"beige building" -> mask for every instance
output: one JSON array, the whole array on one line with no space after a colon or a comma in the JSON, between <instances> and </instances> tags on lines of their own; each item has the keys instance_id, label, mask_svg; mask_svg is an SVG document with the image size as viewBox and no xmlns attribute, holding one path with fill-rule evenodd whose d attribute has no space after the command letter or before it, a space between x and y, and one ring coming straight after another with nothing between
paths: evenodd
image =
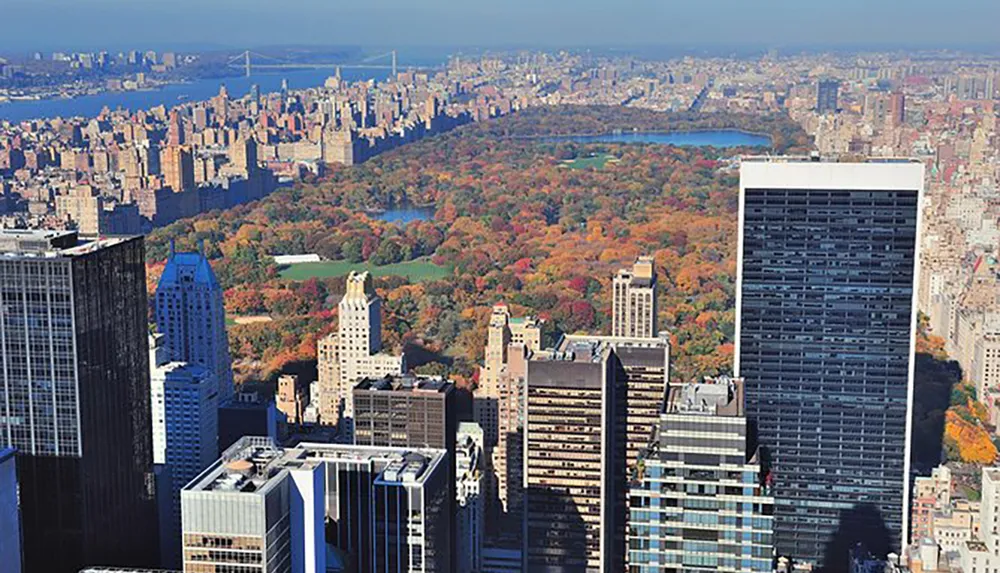
<instances>
[{"instance_id":1,"label":"beige building","mask_svg":"<svg viewBox=\"0 0 1000 573\"><path fill-rule=\"evenodd\" d=\"M89 185L75 187L72 194L57 196L55 200L56 204L56 214L61 218L68 219L74 222L81 235L98 235L101 230L100 225L102 212L104 207L102 198L96 194L95 190Z\"/></svg>"},{"instance_id":2,"label":"beige building","mask_svg":"<svg viewBox=\"0 0 1000 573\"><path fill-rule=\"evenodd\" d=\"M613 279L612 324L612 335L620 337L653 338L657 332L656 276L652 257L638 257L631 269L620 269Z\"/></svg>"},{"instance_id":3,"label":"beige building","mask_svg":"<svg viewBox=\"0 0 1000 573\"><path fill-rule=\"evenodd\" d=\"M512 448L518 447L510 443L511 436L516 437L520 425L521 397L520 389L523 385L523 366L525 353L541 350L541 322L534 316L516 318L511 316L509 308L503 304L494 305L490 318L484 363L478 387L474 395L474 419L484 431L484 459L487 465L483 484L484 496L488 501L486 511L491 520L490 526L495 525L495 519L510 513L508 502L512 477L508 472L513 469L509 458ZM495 499L500 505L492 504ZM512 362L518 364L513 369Z\"/></svg>"},{"instance_id":4,"label":"beige building","mask_svg":"<svg viewBox=\"0 0 1000 573\"><path fill-rule=\"evenodd\" d=\"M342 397L340 391L340 376L338 346L339 332L333 332L319 340L317 344L317 359L319 394L318 410L321 424L331 426L338 426L342 412Z\"/></svg>"},{"instance_id":5,"label":"beige building","mask_svg":"<svg viewBox=\"0 0 1000 573\"><path fill-rule=\"evenodd\" d=\"M975 340L970 373L970 380L976 385L976 395L979 401L992 405L995 399L1000 393L1000 332L992 331L984 333ZM992 413L996 413L996 408L991 408ZM997 419L992 422L996 424Z\"/></svg>"},{"instance_id":6,"label":"beige building","mask_svg":"<svg viewBox=\"0 0 1000 573\"><path fill-rule=\"evenodd\" d=\"M276 409L284 414L289 424L302 424L304 411L309 402L308 385L301 382L298 375L288 374L279 376L277 385L276 400Z\"/></svg>"},{"instance_id":7,"label":"beige building","mask_svg":"<svg viewBox=\"0 0 1000 573\"><path fill-rule=\"evenodd\" d=\"M341 440L353 442L353 409L351 393L353 385L363 378L378 378L405 373L405 360L403 356L395 356L382 352L381 311L381 298L375 293L371 275L366 272L351 272L346 283L346 291L338 307L338 332L323 339L318 346L318 359L320 407L321 423L327 425L338 424Z\"/></svg>"}]
</instances>

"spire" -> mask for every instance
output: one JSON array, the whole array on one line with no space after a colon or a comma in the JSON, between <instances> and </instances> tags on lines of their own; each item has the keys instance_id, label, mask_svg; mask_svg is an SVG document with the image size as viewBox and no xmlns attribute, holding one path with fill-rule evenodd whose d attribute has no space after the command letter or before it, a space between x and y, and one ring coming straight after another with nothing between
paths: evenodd
<instances>
[{"instance_id":1,"label":"spire","mask_svg":"<svg viewBox=\"0 0 1000 573\"><path fill-rule=\"evenodd\" d=\"M175 239L171 237L169 244L169 258L173 258L175 254Z\"/></svg>"}]
</instances>

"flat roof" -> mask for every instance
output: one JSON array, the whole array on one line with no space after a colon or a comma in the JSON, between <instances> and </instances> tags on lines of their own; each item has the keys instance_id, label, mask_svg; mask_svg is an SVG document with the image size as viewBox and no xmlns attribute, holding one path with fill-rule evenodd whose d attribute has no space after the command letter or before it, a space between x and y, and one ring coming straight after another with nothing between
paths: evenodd
<instances>
[{"instance_id":1,"label":"flat roof","mask_svg":"<svg viewBox=\"0 0 1000 573\"><path fill-rule=\"evenodd\" d=\"M706 377L703 382L675 384L669 386L665 412L669 414L689 414L725 417L735 417L742 416L744 403L743 390L743 379L726 376L713 377Z\"/></svg>"},{"instance_id":2,"label":"flat roof","mask_svg":"<svg viewBox=\"0 0 1000 573\"><path fill-rule=\"evenodd\" d=\"M255 494L267 491L289 470L315 467L326 462L347 461L362 463L380 462L386 465L375 479L377 483L393 485L422 484L447 455L445 450L426 448L396 448L317 443L302 443L285 449L269 438L248 436L239 440L226 450L219 459L182 489L191 492L211 492L245 494Z\"/></svg>"},{"instance_id":3,"label":"flat roof","mask_svg":"<svg viewBox=\"0 0 1000 573\"><path fill-rule=\"evenodd\" d=\"M5 448L0 448L0 463L7 461L15 456L16 450L12 447L7 447Z\"/></svg>"},{"instance_id":4,"label":"flat roof","mask_svg":"<svg viewBox=\"0 0 1000 573\"><path fill-rule=\"evenodd\" d=\"M355 386L355 390L372 391L426 393L445 394L453 389L453 383L439 376L422 376L409 374L389 375L379 378L366 377L361 379Z\"/></svg>"},{"instance_id":5,"label":"flat roof","mask_svg":"<svg viewBox=\"0 0 1000 573\"><path fill-rule=\"evenodd\" d=\"M914 160L852 162L800 160L778 157L761 160L743 161L740 166L740 189L826 189L880 191L922 190L924 186L924 164Z\"/></svg>"},{"instance_id":6,"label":"flat roof","mask_svg":"<svg viewBox=\"0 0 1000 573\"><path fill-rule=\"evenodd\" d=\"M127 236L84 238L80 237L77 231L0 229L0 256L18 258L40 258L70 257L83 255L137 238L139 236Z\"/></svg>"}]
</instances>

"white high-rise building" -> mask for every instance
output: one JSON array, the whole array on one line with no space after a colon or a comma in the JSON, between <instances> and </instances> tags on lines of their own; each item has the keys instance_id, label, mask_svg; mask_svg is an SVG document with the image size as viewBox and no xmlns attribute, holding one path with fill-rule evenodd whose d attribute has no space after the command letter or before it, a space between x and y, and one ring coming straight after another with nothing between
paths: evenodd
<instances>
[{"instance_id":1,"label":"white high-rise building","mask_svg":"<svg viewBox=\"0 0 1000 573\"><path fill-rule=\"evenodd\" d=\"M656 274L654 267L653 258L644 256L637 259L631 269L620 269L613 278L612 327L612 336L636 338L654 338L657 334Z\"/></svg>"},{"instance_id":2,"label":"white high-rise building","mask_svg":"<svg viewBox=\"0 0 1000 573\"><path fill-rule=\"evenodd\" d=\"M233 395L233 376L226 329L222 287L218 282L207 259L200 253L175 253L171 247L171 252L158 284L155 297L157 331L165 335L164 343L169 361L183 362L202 366L210 370L215 376L219 391L219 403L226 403Z\"/></svg>"},{"instance_id":3,"label":"white high-rise building","mask_svg":"<svg viewBox=\"0 0 1000 573\"><path fill-rule=\"evenodd\" d=\"M483 531L484 524L484 510L482 485L484 472L483 455L484 436L482 428L478 424L469 422L460 422L458 426L456 437L456 546L458 573L477 573L482 570Z\"/></svg>"},{"instance_id":4,"label":"white high-rise building","mask_svg":"<svg viewBox=\"0 0 1000 573\"><path fill-rule=\"evenodd\" d=\"M338 307L338 331L335 342L331 336L321 341L318 364L319 374L320 415L327 420L336 417L342 441L353 442L353 409L351 389L361 378L381 378L391 375L399 375L405 373L405 360L403 356L395 356L382 352L381 298L375 293L370 273L366 272L351 272L346 283L346 292ZM341 416L331 416L332 412L342 412Z\"/></svg>"},{"instance_id":5,"label":"white high-rise building","mask_svg":"<svg viewBox=\"0 0 1000 573\"><path fill-rule=\"evenodd\" d=\"M168 496L169 500L161 500L160 522L161 544L168 543L177 547L163 548L165 556L179 553L180 492L183 487L217 459L219 450L218 435L219 388L213 373L205 367L181 362L169 361L167 349L162 345L163 335L150 336L150 385L154 465L165 467L170 479L165 491L158 491L157 495Z\"/></svg>"}]
</instances>

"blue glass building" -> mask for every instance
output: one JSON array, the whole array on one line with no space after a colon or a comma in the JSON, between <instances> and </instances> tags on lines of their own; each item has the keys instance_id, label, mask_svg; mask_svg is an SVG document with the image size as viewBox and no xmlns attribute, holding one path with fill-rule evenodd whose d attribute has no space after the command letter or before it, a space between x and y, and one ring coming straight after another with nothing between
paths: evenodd
<instances>
[{"instance_id":1,"label":"blue glass building","mask_svg":"<svg viewBox=\"0 0 1000 573\"><path fill-rule=\"evenodd\" d=\"M702 571L720 573L770 573L773 569L774 500L769 491L752 438L748 440L746 419L743 414L743 380L722 377L699 384L671 384L664 413L660 417L655 439L633 471L630 487L629 573L685 573Z\"/></svg>"},{"instance_id":2,"label":"blue glass building","mask_svg":"<svg viewBox=\"0 0 1000 573\"><path fill-rule=\"evenodd\" d=\"M866 545L899 551L907 524L910 418L912 394L919 200L923 184L923 164L906 160L859 163L818 162L812 158L745 160L741 167L740 230L737 295L736 374L746 380L747 417L755 427L763 451L773 470L775 502L775 543L778 554L819 564L857 536L865 536Z\"/></svg>"}]
</instances>

